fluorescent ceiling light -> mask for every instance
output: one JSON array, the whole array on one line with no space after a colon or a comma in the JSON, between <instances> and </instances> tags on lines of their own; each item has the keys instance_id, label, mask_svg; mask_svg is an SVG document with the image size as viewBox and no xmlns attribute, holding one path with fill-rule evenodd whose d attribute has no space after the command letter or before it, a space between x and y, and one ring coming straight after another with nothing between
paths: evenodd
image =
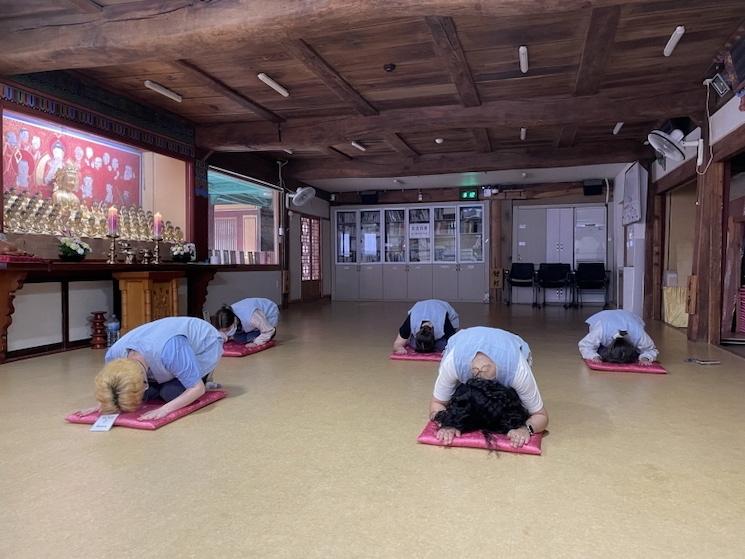
<instances>
[{"instance_id":1,"label":"fluorescent ceiling light","mask_svg":"<svg viewBox=\"0 0 745 559\"><path fill-rule=\"evenodd\" d=\"M618 135L624 125L624 122L617 122L613 129L613 135Z\"/></svg>"},{"instance_id":2,"label":"fluorescent ceiling light","mask_svg":"<svg viewBox=\"0 0 745 559\"><path fill-rule=\"evenodd\" d=\"M183 99L181 95L157 83L150 80L145 80L144 83L145 87L152 90L177 102L181 103Z\"/></svg>"},{"instance_id":3,"label":"fluorescent ceiling light","mask_svg":"<svg viewBox=\"0 0 745 559\"><path fill-rule=\"evenodd\" d=\"M286 148L282 150L287 154L292 155L294 153L292 149Z\"/></svg>"},{"instance_id":4,"label":"fluorescent ceiling light","mask_svg":"<svg viewBox=\"0 0 745 559\"><path fill-rule=\"evenodd\" d=\"M284 97L289 97L290 94L288 90L270 77L264 73L258 73L257 76L259 80L260 80Z\"/></svg>"},{"instance_id":5,"label":"fluorescent ceiling light","mask_svg":"<svg viewBox=\"0 0 745 559\"><path fill-rule=\"evenodd\" d=\"M522 141L526 141L527 129L523 127L523 128L520 129L520 138Z\"/></svg>"},{"instance_id":6,"label":"fluorescent ceiling light","mask_svg":"<svg viewBox=\"0 0 745 559\"><path fill-rule=\"evenodd\" d=\"M351 144L354 147L359 150L364 152L367 148L359 143L355 141L352 141Z\"/></svg>"},{"instance_id":7,"label":"fluorescent ceiling light","mask_svg":"<svg viewBox=\"0 0 745 559\"><path fill-rule=\"evenodd\" d=\"M667 43L663 51L664 56L669 57L673 52L685 32L685 27L681 25L677 26Z\"/></svg>"},{"instance_id":8,"label":"fluorescent ceiling light","mask_svg":"<svg viewBox=\"0 0 745 559\"><path fill-rule=\"evenodd\" d=\"M520 46L518 51L519 57L519 61L520 69L522 73L527 73L529 69L528 52L527 46Z\"/></svg>"}]
</instances>

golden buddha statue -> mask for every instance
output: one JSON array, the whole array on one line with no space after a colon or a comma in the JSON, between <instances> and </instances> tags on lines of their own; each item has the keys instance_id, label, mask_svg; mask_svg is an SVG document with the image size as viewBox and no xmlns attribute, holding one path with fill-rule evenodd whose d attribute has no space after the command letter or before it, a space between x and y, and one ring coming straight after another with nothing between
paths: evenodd
<instances>
[{"instance_id":1,"label":"golden buddha statue","mask_svg":"<svg viewBox=\"0 0 745 559\"><path fill-rule=\"evenodd\" d=\"M79 183L79 172L76 165L72 162L68 160L56 173L54 179L54 190L52 196L54 202L64 206L74 207L78 207L80 203L79 199L75 193L77 191Z\"/></svg>"}]
</instances>

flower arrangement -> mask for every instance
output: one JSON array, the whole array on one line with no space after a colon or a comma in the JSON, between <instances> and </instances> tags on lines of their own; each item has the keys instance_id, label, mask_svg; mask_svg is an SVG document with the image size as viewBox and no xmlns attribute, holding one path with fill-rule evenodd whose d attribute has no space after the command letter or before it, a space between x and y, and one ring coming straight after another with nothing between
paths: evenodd
<instances>
[{"instance_id":1,"label":"flower arrangement","mask_svg":"<svg viewBox=\"0 0 745 559\"><path fill-rule=\"evenodd\" d=\"M181 262L190 262L196 260L196 251L194 243L174 243L170 249L171 255L174 261Z\"/></svg>"},{"instance_id":2,"label":"flower arrangement","mask_svg":"<svg viewBox=\"0 0 745 559\"><path fill-rule=\"evenodd\" d=\"M75 261L80 261L84 259L87 254L91 252L91 248L89 244L83 241L79 237L72 235L68 235L59 238L60 243L58 248L60 257L62 260Z\"/></svg>"}]
</instances>

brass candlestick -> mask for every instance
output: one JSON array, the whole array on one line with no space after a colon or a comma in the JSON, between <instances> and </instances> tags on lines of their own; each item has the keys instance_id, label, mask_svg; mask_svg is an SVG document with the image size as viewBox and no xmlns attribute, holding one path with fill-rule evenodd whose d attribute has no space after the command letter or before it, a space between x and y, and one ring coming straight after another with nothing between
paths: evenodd
<instances>
[{"instance_id":1,"label":"brass candlestick","mask_svg":"<svg viewBox=\"0 0 745 559\"><path fill-rule=\"evenodd\" d=\"M162 237L154 237L153 239L154 243L153 258L152 264L160 264L159 245L159 243L162 239Z\"/></svg>"},{"instance_id":2,"label":"brass candlestick","mask_svg":"<svg viewBox=\"0 0 745 559\"><path fill-rule=\"evenodd\" d=\"M107 234L107 236L111 241L109 249L109 257L106 264L116 264L116 239L120 236L117 234Z\"/></svg>"}]
</instances>

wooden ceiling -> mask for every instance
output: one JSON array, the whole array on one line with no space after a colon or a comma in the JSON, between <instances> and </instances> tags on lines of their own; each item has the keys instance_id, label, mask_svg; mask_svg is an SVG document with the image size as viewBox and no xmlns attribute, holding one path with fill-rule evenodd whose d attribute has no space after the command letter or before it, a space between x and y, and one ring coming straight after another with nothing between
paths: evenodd
<instances>
[{"instance_id":1,"label":"wooden ceiling","mask_svg":"<svg viewBox=\"0 0 745 559\"><path fill-rule=\"evenodd\" d=\"M57 69L74 70L112 90L178 114L196 123L198 144L212 150L254 151L291 160L287 170L298 179L389 176L620 162L652 156L642 142L647 132L668 118L682 116L702 119L705 95L702 83L717 52L743 22L742 0L664 0L496 0L490 3L473 0L302 0L178 0L149 2L120 0L25 0L6 7L0 16L0 33L4 36L0 70L5 75ZM685 25L686 33L671 58L663 57L663 48L676 25ZM147 78L184 96L179 104L144 87ZM285 99L256 78L263 71L291 91ZM519 69L518 46L528 46L530 69L525 75ZM611 131L618 120L626 124L615 137ZM363 153L350 145L353 140L367 147ZM397 65L393 73L383 70L388 62ZM520 128L527 128L525 140L520 139Z\"/></svg>"}]
</instances>

